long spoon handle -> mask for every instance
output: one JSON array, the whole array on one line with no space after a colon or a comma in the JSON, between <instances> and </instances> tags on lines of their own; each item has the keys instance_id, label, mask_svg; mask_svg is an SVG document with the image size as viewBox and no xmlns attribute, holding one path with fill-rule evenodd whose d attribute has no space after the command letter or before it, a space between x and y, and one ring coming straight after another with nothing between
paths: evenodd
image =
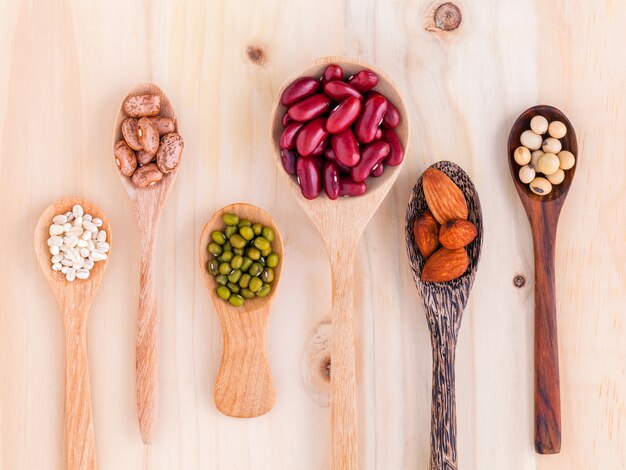
<instances>
[{"instance_id":1,"label":"long spoon handle","mask_svg":"<svg viewBox=\"0 0 626 470\"><path fill-rule=\"evenodd\" d=\"M140 219L141 252L140 271L140 288L136 346L136 368L137 402L139 417L139 423L142 439L145 444L150 444L153 437L158 408L158 317L153 265L154 263L156 231L157 221L143 223Z\"/></svg>"},{"instance_id":2,"label":"long spoon handle","mask_svg":"<svg viewBox=\"0 0 626 470\"><path fill-rule=\"evenodd\" d=\"M555 284L555 260L556 223L532 223L534 246L535 272L535 335L534 339L535 369L535 385L534 402L535 424L535 447L537 452L541 454L550 454L559 453L561 446L561 416L558 347Z\"/></svg>"},{"instance_id":3,"label":"long spoon handle","mask_svg":"<svg viewBox=\"0 0 626 470\"><path fill-rule=\"evenodd\" d=\"M331 380L331 469L336 470L354 470L358 468L357 445L356 367L353 298L353 270L356 248L355 244L331 253L332 287L332 303Z\"/></svg>"},{"instance_id":4,"label":"long spoon handle","mask_svg":"<svg viewBox=\"0 0 626 470\"><path fill-rule=\"evenodd\" d=\"M451 325L431 324L431 340L433 351L433 367L431 413L431 445L430 470L454 470L458 469L456 438L456 410L455 387L455 358L456 338L450 326Z\"/></svg>"},{"instance_id":5,"label":"long spoon handle","mask_svg":"<svg viewBox=\"0 0 626 470\"><path fill-rule=\"evenodd\" d=\"M229 416L245 418L250 418L267 413L274 406L276 393L268 360L265 351L265 329L267 324L269 312L269 304L265 304L257 310L243 313L230 306L218 306L220 320L222 325L224 344L224 348L221 363L214 390L216 405L221 412Z\"/></svg>"},{"instance_id":6,"label":"long spoon handle","mask_svg":"<svg viewBox=\"0 0 626 470\"><path fill-rule=\"evenodd\" d=\"M96 468L95 444L91 404L87 347L86 336L86 315L76 315L69 312L65 314L66 352L65 412L68 470L92 470Z\"/></svg>"}]
</instances>

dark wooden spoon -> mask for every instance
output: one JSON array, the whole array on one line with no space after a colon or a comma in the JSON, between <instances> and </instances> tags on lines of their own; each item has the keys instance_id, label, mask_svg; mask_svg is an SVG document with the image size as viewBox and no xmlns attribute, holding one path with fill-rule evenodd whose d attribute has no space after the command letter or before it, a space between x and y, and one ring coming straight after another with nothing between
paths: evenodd
<instances>
[{"instance_id":1,"label":"dark wooden spoon","mask_svg":"<svg viewBox=\"0 0 626 470\"><path fill-rule=\"evenodd\" d=\"M541 105L528 109L517 118L510 132L507 151L511 175L530 222L533 239L535 271L535 337L534 341L535 375L534 386L535 448L539 454L550 454L559 453L561 446L561 421L558 346L556 315L555 276L555 244L558 219L578 165L578 154L576 134L570 120L559 110L551 106ZM520 166L516 163L513 157L514 150L519 146L521 133L530 128L530 120L537 115L542 115L550 122L557 120L565 124L568 133L561 140L562 148L573 153L576 158L575 167L565 171L565 180L559 185L553 185L552 191L544 196L535 195L527 185L520 181L518 175Z\"/></svg>"},{"instance_id":2,"label":"dark wooden spoon","mask_svg":"<svg viewBox=\"0 0 626 470\"><path fill-rule=\"evenodd\" d=\"M469 214L468 219L477 227L477 236L466 248L470 262L467 270L460 278L447 282L422 282L421 273L426 261L416 246L413 231L414 220L428 208L423 189L421 176L414 187L407 210L405 230L408 254L415 283L422 297L430 330L433 353L433 369L431 415L431 447L430 470L457 470L456 433L455 380L454 362L457 339L464 309L467 303L474 279L481 251L483 230L482 215L479 198L474 186L466 173L457 165L448 161L442 161L430 166L447 174L463 193L468 206Z\"/></svg>"}]
</instances>

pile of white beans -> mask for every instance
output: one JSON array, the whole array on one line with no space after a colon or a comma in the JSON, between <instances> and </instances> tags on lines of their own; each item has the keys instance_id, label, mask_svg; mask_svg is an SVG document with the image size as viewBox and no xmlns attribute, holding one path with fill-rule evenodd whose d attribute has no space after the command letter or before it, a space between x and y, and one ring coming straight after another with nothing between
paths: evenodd
<instances>
[{"instance_id":1,"label":"pile of white beans","mask_svg":"<svg viewBox=\"0 0 626 470\"><path fill-rule=\"evenodd\" d=\"M545 117L538 115L532 118L530 122L530 130L525 130L521 135L520 140L521 146L517 147L514 153L514 159L521 167L518 174L519 178L524 184L528 184L532 192L539 195L546 195L551 192L553 186L562 183L565 177L564 171L571 169L575 163L575 157L570 151L562 149L561 139L566 136L567 130L566 125L559 121L553 121L549 123ZM547 132L548 136L544 136Z\"/></svg>"},{"instance_id":2,"label":"pile of white beans","mask_svg":"<svg viewBox=\"0 0 626 470\"><path fill-rule=\"evenodd\" d=\"M95 218L90 214L85 214L82 206L74 205L73 209L63 214L59 214L53 217L49 230L49 238L47 242L51 256L52 269L65 274L66 280L72 282L77 279L88 279L95 262L106 260L109 248L106 231L100 229L103 223L100 218Z\"/></svg>"}]
</instances>

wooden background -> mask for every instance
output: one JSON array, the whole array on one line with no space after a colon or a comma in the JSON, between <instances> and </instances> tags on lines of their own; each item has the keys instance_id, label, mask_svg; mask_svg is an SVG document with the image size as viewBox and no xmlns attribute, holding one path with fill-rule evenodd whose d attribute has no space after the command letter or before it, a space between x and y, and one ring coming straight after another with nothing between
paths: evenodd
<instances>
[{"instance_id":1,"label":"wooden background","mask_svg":"<svg viewBox=\"0 0 626 470\"><path fill-rule=\"evenodd\" d=\"M63 330L56 303L36 263L31 241L36 220L47 205L63 196L79 195L91 199L108 214L114 233L113 255L89 319L89 347L97 456L101 469L322 469L328 466L329 415L320 371L325 358L322 327L318 338L311 335L331 309L330 271L321 240L277 174L269 148L269 115L275 92L286 77L319 56L344 54L369 60L386 70L404 90L413 123L412 150L395 186L367 228L354 266L359 347L360 452L362 469L426 468L429 450L431 350L424 313L410 274L403 237L404 214L412 185L421 171L437 160L450 159L465 167L481 196L485 225L482 259L460 334L457 362L458 445L461 469L626 469L625 181L626 121L626 4L617 0L461 0L464 22L455 32L429 31L431 0L393 1L160 1L0 0L0 469L63 469ZM211 392L221 353L220 328L197 267L196 243L204 224L223 204L247 201L272 212L283 233L287 257L268 332L268 354L275 376L279 401L268 416L242 422L218 414ZM579 166L558 231L557 278L563 412L563 452L557 456L535 456L532 435L532 367L533 261L529 226L509 176L505 152L508 130L519 112L539 102L562 108L577 128L580 151ZM135 403L134 342L139 277L137 225L112 159L112 128L120 100L133 85L149 79L162 86L175 106L186 143L183 163L161 222L157 267L161 324L161 405L154 445L144 448L138 432ZM528 280L519 290L511 282L518 273Z\"/></svg>"}]
</instances>

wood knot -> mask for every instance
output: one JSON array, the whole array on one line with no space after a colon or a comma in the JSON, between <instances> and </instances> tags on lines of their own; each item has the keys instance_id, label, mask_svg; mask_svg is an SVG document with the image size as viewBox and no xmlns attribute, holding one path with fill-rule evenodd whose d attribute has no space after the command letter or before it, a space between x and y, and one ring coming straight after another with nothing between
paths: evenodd
<instances>
[{"instance_id":1,"label":"wood knot","mask_svg":"<svg viewBox=\"0 0 626 470\"><path fill-rule=\"evenodd\" d=\"M321 364L321 372L324 379L329 380L330 380L331 374L331 360L329 356L328 358L324 359Z\"/></svg>"},{"instance_id":2,"label":"wood knot","mask_svg":"<svg viewBox=\"0 0 626 470\"><path fill-rule=\"evenodd\" d=\"M526 282L526 280L525 276L518 274L514 277L513 282L514 286L518 288L522 288L525 284Z\"/></svg>"},{"instance_id":3,"label":"wood knot","mask_svg":"<svg viewBox=\"0 0 626 470\"><path fill-rule=\"evenodd\" d=\"M462 14L460 8L453 3L449 2L442 4L436 8L433 18L435 26L440 29L446 31L451 31L457 29L460 25L462 21Z\"/></svg>"},{"instance_id":4,"label":"wood knot","mask_svg":"<svg viewBox=\"0 0 626 470\"><path fill-rule=\"evenodd\" d=\"M329 406L330 398L330 380L331 368L330 345L331 326L329 321L325 321L320 323L316 326L307 342L304 352L302 366L302 376L305 388L312 399L321 406Z\"/></svg>"},{"instance_id":5,"label":"wood knot","mask_svg":"<svg viewBox=\"0 0 626 470\"><path fill-rule=\"evenodd\" d=\"M246 55L253 64L261 66L265 64L267 60L267 55L262 47L254 45L248 45L246 49Z\"/></svg>"}]
</instances>

